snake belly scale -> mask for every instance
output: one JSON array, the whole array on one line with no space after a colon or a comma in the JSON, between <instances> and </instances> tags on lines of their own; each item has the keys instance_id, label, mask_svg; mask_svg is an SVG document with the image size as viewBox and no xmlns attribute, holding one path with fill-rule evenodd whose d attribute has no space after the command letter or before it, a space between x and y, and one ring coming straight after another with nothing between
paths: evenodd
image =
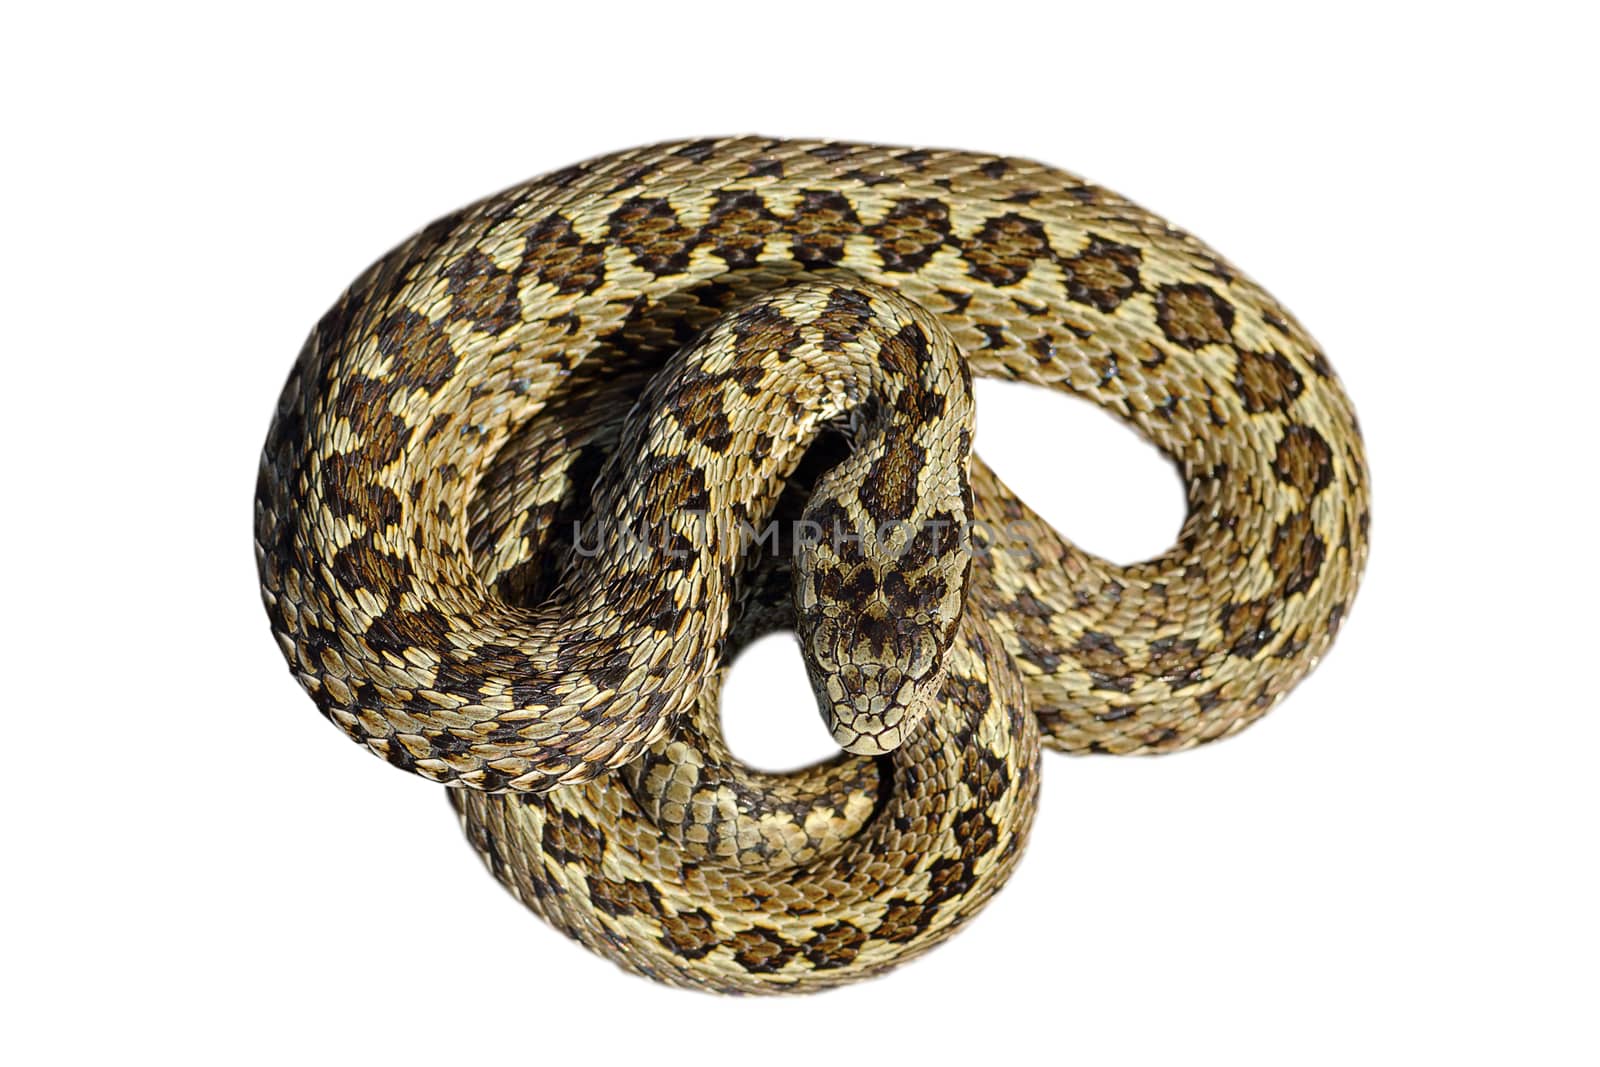
<instances>
[{"instance_id":1,"label":"snake belly scale","mask_svg":"<svg viewBox=\"0 0 1600 1067\"><path fill-rule=\"evenodd\" d=\"M1040 163L964 152L733 137L658 145L608 155L537 178L435 222L369 268L313 330L281 396L261 460L254 527L263 599L290 669L328 719L389 763L446 785L470 839L495 875L534 911L593 950L658 981L726 992L806 991L881 972L936 944L976 912L1011 873L1033 820L1041 745L1070 753L1163 754L1229 736L1260 717L1319 661L1348 612L1367 553L1367 472L1354 412L1323 354L1287 310L1203 243L1110 192ZM1090 400L1131 425L1178 465L1190 509L1176 544L1159 558L1123 567L1081 551L1047 525L971 452L971 375L1031 382ZM727 662L751 638L780 627L796 630L822 712L844 752L792 775L757 772L735 759L720 738L716 697ZM725 536L769 527L894 532L802 542Z\"/></svg>"}]
</instances>

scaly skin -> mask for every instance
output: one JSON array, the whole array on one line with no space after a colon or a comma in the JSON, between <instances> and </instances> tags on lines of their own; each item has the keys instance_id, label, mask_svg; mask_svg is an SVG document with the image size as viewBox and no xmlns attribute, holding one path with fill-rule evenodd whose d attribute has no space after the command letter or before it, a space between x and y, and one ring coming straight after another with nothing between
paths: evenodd
<instances>
[{"instance_id":1,"label":"scaly skin","mask_svg":"<svg viewBox=\"0 0 1600 1067\"><path fill-rule=\"evenodd\" d=\"M1352 410L1323 355L1287 311L1200 242L1110 193L1040 164L965 153L748 138L663 145L614 154L531 181L435 223L364 273L311 335L283 395L261 460L256 535L264 599L289 665L326 716L390 763L459 788L451 795L489 866L535 910L598 951L662 980L730 991L815 988L884 969L944 937L1005 879L1032 817L1035 739L1067 752L1158 753L1230 735L1261 716L1318 661L1347 614L1367 551L1365 458ZM1037 382L1090 399L1125 420L1174 459L1186 483L1191 512L1174 549L1144 564L1113 566L1064 542L967 452L967 373ZM752 631L794 624L836 739L858 753L785 779L741 768L716 737L715 689L729 652ZM691 543L687 515L762 523L843 417L854 431L790 511L812 519L976 522L978 555L929 543L897 560L870 545L826 545L765 565L716 536L670 564L614 532L639 519ZM562 530L580 520L598 555L570 551Z\"/></svg>"}]
</instances>

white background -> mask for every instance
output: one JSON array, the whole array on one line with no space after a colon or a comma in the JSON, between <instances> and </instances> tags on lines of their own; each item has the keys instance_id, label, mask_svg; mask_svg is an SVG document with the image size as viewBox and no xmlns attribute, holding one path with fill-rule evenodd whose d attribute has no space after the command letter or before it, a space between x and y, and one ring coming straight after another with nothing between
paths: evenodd
<instances>
[{"instance_id":1,"label":"white background","mask_svg":"<svg viewBox=\"0 0 1600 1067\"><path fill-rule=\"evenodd\" d=\"M677 4L478 5L95 7L12 10L4 30L3 274L5 822L3 1045L8 1062L755 1062L1479 1062L1595 1062L1596 1042L1596 601L1591 430L1597 411L1593 32L1573 4L1167 5L797 3L699 9ZM1197 232L1279 295L1323 342L1360 411L1374 475L1373 558L1354 613L1324 666L1263 723L1224 745L1156 761L1047 758L1041 814L1022 868L989 910L947 946L884 979L810 999L729 1000L653 987L572 945L524 912L479 866L437 788L382 766L321 721L285 671L255 592L250 513L257 454L279 388L306 330L366 263L424 222L498 187L605 150L676 136L743 131L969 147L1040 158L1090 176ZM1070 400L982 392L978 449L1071 537L1124 559L1163 549L1182 520L1181 492L1165 464L1112 420ZM755 653L789 688L742 664L729 714L736 748L761 762L798 762L821 738L794 652L777 645Z\"/></svg>"}]
</instances>

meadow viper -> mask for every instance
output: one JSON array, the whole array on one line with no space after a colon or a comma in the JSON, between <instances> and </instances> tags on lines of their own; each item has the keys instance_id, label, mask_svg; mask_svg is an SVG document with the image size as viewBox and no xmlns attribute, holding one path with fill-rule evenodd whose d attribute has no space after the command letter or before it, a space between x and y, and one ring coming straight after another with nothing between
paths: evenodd
<instances>
[{"instance_id":1,"label":"meadow viper","mask_svg":"<svg viewBox=\"0 0 1600 1067\"><path fill-rule=\"evenodd\" d=\"M534 911L591 948L660 981L726 991L812 990L880 971L934 944L975 912L1010 874L1033 817L1040 745L1074 753L1167 753L1233 734L1263 714L1322 656L1348 611L1366 554L1368 501L1362 443L1351 407L1320 349L1271 297L1198 240L1107 191L1040 163L953 151L735 137L659 145L608 155L540 177L437 221L366 270L311 333L280 399L259 467L255 532L262 590L274 632L293 672L327 718L391 764L444 784L488 867ZM1037 383L1094 401L1170 455L1187 485L1188 517L1173 548L1150 562L1117 566L1065 542L971 453L971 374ZM719 736L716 695L727 661L750 638L780 627L796 629L821 708L844 753L793 775L760 773L734 760Z\"/></svg>"}]
</instances>

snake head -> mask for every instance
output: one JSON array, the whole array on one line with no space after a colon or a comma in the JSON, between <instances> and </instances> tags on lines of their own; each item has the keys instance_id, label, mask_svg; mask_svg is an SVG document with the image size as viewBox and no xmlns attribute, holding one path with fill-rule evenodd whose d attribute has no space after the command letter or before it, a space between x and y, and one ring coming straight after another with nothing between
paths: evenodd
<instances>
[{"instance_id":1,"label":"snake head","mask_svg":"<svg viewBox=\"0 0 1600 1067\"><path fill-rule=\"evenodd\" d=\"M847 752L863 755L881 755L895 750L921 721L942 685L944 673L939 635L929 623L889 617L880 602L846 620L818 616L810 627L802 623L801 638L814 690L834 740Z\"/></svg>"},{"instance_id":2,"label":"snake head","mask_svg":"<svg viewBox=\"0 0 1600 1067\"><path fill-rule=\"evenodd\" d=\"M936 559L920 559L911 567L858 560L851 564L825 549L796 554L794 578L798 636L819 706L835 741L848 753L877 756L895 750L915 729L939 695L944 680L945 658L960 619L971 555L951 550Z\"/></svg>"}]
</instances>

